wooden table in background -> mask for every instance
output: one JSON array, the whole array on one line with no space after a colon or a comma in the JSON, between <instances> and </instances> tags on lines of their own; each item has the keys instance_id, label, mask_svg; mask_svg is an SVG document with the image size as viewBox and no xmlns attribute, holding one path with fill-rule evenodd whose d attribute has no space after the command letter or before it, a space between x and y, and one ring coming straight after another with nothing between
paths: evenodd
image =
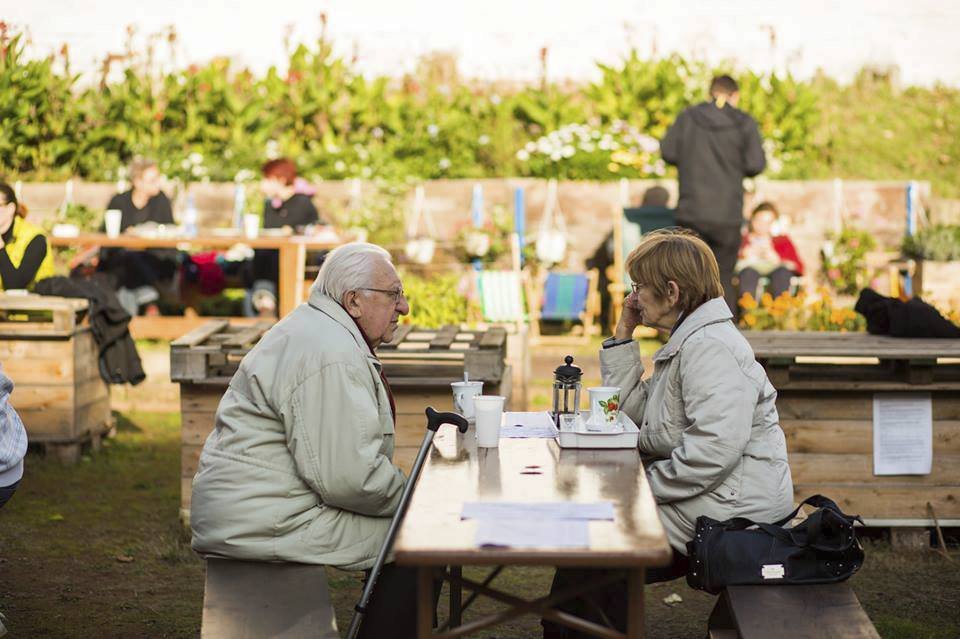
<instances>
[{"instance_id":1,"label":"wooden table in background","mask_svg":"<svg viewBox=\"0 0 960 639\"><path fill-rule=\"evenodd\" d=\"M124 248L131 250L172 249L191 251L202 249L227 249L241 243L255 249L273 249L279 252L278 314L281 318L303 301L304 277L304 266L307 250L331 250L340 244L307 236L263 236L253 239L237 236L202 234L192 238L174 237L143 237L132 235L124 235L114 238L98 233L90 233L72 237L48 237L53 247L85 247L94 246ZM131 332L134 336L172 339L180 336L212 318L153 317L149 318L136 317L131 324Z\"/></svg>"},{"instance_id":2,"label":"wooden table in background","mask_svg":"<svg viewBox=\"0 0 960 639\"><path fill-rule=\"evenodd\" d=\"M609 569L608 578L627 577L630 615L626 635L589 624L598 637L630 638L643 637L643 596L645 567L668 564L671 554L639 456L636 450L563 450L551 439L501 439L499 449L477 449L473 429L463 436L447 424L438 432L402 525L394 548L397 564L419 567L418 638L450 638L463 636L526 614L541 616L586 630L588 622L554 609L559 600L547 595L529 602L493 588L489 579L482 584L462 577L461 565L495 566L493 577L506 566L547 566ZM477 521L460 519L463 503L480 501L579 502L611 501L615 509L614 521L590 521L590 546L586 548L477 548L475 541ZM435 572L451 583L451 630L437 634L432 631L433 611L430 593ZM460 625L462 586L508 605L505 611ZM594 584L582 584L578 593L589 591ZM541 474L528 474L533 465Z\"/></svg>"}]
</instances>

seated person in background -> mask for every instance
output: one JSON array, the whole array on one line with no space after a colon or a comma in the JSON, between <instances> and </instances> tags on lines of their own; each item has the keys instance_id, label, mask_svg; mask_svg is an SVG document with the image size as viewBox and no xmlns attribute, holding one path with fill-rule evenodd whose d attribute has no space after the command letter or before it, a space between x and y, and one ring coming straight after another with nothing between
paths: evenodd
<instances>
[{"instance_id":1,"label":"seated person in background","mask_svg":"<svg viewBox=\"0 0 960 639\"><path fill-rule=\"evenodd\" d=\"M42 228L26 221L26 208L18 202L14 189L8 184L0 182L0 290L25 289L32 287L35 282L54 275L54 263L48 242Z\"/></svg>"},{"instance_id":2,"label":"seated person in background","mask_svg":"<svg viewBox=\"0 0 960 639\"><path fill-rule=\"evenodd\" d=\"M263 214L263 229L289 228L291 232L302 233L305 227L322 223L309 195L305 192L302 181L298 180L296 167L291 159L279 158L265 163L262 168L261 190L265 198ZM279 276L279 251L268 249L255 250L252 266L252 282L244 305L246 315L277 316L277 287Z\"/></svg>"},{"instance_id":3,"label":"seated person in background","mask_svg":"<svg viewBox=\"0 0 960 639\"><path fill-rule=\"evenodd\" d=\"M604 342L600 354L602 385L620 388L621 408L640 428L638 445L650 487L673 554L671 565L646 570L646 583L677 579L687 573L686 543L693 539L696 519L702 514L720 521L743 516L759 521L774 521L788 514L793 508L793 488L785 441L775 405L776 392L746 339L737 328L723 294L718 265L711 248L701 239L686 231L656 231L646 236L625 263L634 289L625 300L615 335ZM626 581L608 587L591 598L622 633L628 619ZM654 354L655 371L646 381L639 346L632 338L636 326L642 325L671 332L668 342ZM558 569L551 592L559 592L598 573L576 569ZM601 618L589 601L575 600L560 607L599 623ZM578 638L584 635L544 620L544 638Z\"/></svg>"},{"instance_id":4,"label":"seated person in background","mask_svg":"<svg viewBox=\"0 0 960 639\"><path fill-rule=\"evenodd\" d=\"M115 248L105 248L100 251L98 270L109 273L117 289L117 298L131 316L137 315L140 307L146 305L146 315L156 315L158 311L155 303L159 298L158 285L160 281L169 281L175 276L177 265L176 252L167 250L133 251ZM106 208L121 210L121 234L134 227L149 223L175 225L170 199L161 191L161 175L156 161L144 159L133 160L129 170L132 186L130 190L113 196Z\"/></svg>"},{"instance_id":5,"label":"seated person in background","mask_svg":"<svg viewBox=\"0 0 960 639\"><path fill-rule=\"evenodd\" d=\"M409 312L401 281L386 251L371 244L349 243L329 253L311 289L309 299L272 327L243 359L217 409L214 428L204 444L192 490L191 520L193 549L204 555L252 561L294 562L330 566L346 570L368 570L373 564L401 498L405 477L393 463L396 411L393 397L374 348L393 337L400 316ZM416 636L416 570L387 563L380 576L361 630L360 637L406 639Z\"/></svg>"},{"instance_id":6,"label":"seated person in background","mask_svg":"<svg viewBox=\"0 0 960 639\"><path fill-rule=\"evenodd\" d=\"M736 268L739 279L739 293L741 297L746 293L758 298L758 287L761 276L770 280L767 289L774 298L789 290L792 277L803 275L803 265L794 245L787 235L778 233L779 214L773 203L763 202L754 208L751 215L747 233L744 235Z\"/></svg>"}]
</instances>

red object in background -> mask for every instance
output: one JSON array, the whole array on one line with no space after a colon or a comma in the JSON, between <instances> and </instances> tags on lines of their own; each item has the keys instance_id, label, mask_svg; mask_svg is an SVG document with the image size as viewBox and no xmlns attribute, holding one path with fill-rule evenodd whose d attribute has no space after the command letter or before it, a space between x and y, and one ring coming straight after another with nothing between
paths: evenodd
<instances>
[{"instance_id":1,"label":"red object in background","mask_svg":"<svg viewBox=\"0 0 960 639\"><path fill-rule=\"evenodd\" d=\"M215 295L223 291L226 286L226 279L222 269L217 262L218 254L215 250L191 255L190 257L191 265L185 265L182 275L185 281L197 283L202 295Z\"/></svg>"},{"instance_id":2,"label":"red object in background","mask_svg":"<svg viewBox=\"0 0 960 639\"><path fill-rule=\"evenodd\" d=\"M799 276L803 276L804 267L803 263L794 245L787 235L780 235L771 237L773 247L782 262L791 262L796 265L796 269L791 269ZM749 234L744 234L741 251L749 245Z\"/></svg>"}]
</instances>

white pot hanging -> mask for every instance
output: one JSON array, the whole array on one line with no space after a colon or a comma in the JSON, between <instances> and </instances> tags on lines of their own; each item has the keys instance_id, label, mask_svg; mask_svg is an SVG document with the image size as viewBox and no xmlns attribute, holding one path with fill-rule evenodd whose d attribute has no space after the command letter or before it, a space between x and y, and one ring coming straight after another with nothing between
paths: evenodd
<instances>
[{"instance_id":1,"label":"white pot hanging","mask_svg":"<svg viewBox=\"0 0 960 639\"><path fill-rule=\"evenodd\" d=\"M544 212L539 224L538 230L535 238L535 253L538 260L543 263L552 265L562 262L565 257L567 248L567 235L564 215L559 205L557 180L551 179L548 183L548 189Z\"/></svg>"},{"instance_id":2,"label":"white pot hanging","mask_svg":"<svg viewBox=\"0 0 960 639\"><path fill-rule=\"evenodd\" d=\"M435 252L436 244L436 232L432 218L424 206L424 190L423 185L416 187L414 202L407 228L408 239L404 248L405 257L416 264L427 264L431 262ZM420 234L420 224L422 218L427 232L425 236Z\"/></svg>"}]
</instances>

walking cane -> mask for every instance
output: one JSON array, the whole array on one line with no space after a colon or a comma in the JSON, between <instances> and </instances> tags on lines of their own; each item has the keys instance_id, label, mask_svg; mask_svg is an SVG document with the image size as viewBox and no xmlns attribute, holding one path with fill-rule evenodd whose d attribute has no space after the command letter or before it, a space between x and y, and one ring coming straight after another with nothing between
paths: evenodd
<instances>
[{"instance_id":1,"label":"walking cane","mask_svg":"<svg viewBox=\"0 0 960 639\"><path fill-rule=\"evenodd\" d=\"M425 410L427 418L427 430L402 493L400 502L388 529L387 534L368 577L360 599L356 606L346 637L350 639L356 638L377 580L391 548L398 529L403 518L435 434L441 425L447 423L456 425L462 434L468 430L468 422L463 416L452 412L439 412L429 407Z\"/></svg>"}]
</instances>

